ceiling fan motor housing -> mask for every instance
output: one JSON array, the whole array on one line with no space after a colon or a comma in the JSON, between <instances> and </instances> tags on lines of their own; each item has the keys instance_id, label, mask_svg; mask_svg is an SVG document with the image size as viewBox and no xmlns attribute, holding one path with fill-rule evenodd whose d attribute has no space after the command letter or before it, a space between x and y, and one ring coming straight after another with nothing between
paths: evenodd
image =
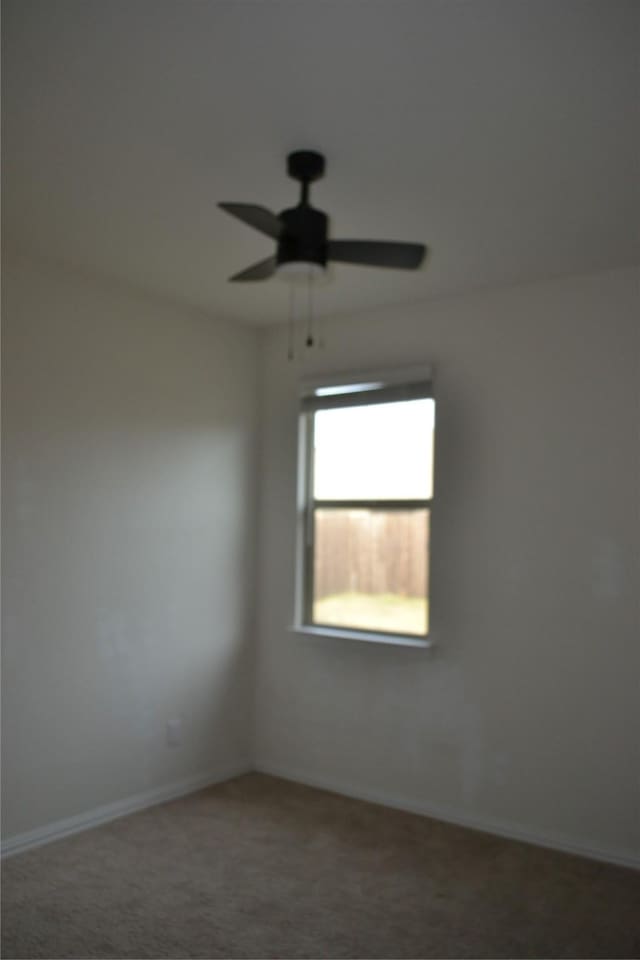
<instances>
[{"instance_id":1,"label":"ceiling fan motor housing","mask_svg":"<svg viewBox=\"0 0 640 960\"><path fill-rule=\"evenodd\" d=\"M278 243L276 258L278 266L294 262L303 262L316 264L324 269L327 263L327 252L328 218L324 213L306 205L301 205L282 211L279 217L283 227Z\"/></svg>"}]
</instances>

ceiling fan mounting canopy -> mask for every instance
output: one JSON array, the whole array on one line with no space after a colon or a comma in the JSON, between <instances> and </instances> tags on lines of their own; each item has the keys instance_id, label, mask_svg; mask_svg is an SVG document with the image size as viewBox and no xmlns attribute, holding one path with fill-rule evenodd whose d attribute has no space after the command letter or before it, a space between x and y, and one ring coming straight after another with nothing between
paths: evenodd
<instances>
[{"instance_id":1,"label":"ceiling fan mounting canopy","mask_svg":"<svg viewBox=\"0 0 640 960\"><path fill-rule=\"evenodd\" d=\"M323 155L314 151L301 150L290 153L287 158L287 172L290 177L304 183L309 183L321 178L324 174L325 168L325 159Z\"/></svg>"},{"instance_id":2,"label":"ceiling fan mounting canopy","mask_svg":"<svg viewBox=\"0 0 640 960\"><path fill-rule=\"evenodd\" d=\"M287 173L302 184L299 205L284 210L277 216L265 208L254 204L232 203L218 203L222 209L275 240L277 244L276 254L230 277L231 281L253 281L267 279L277 272L298 273L307 269L310 273L323 271L329 261L393 268L415 269L421 265L426 253L426 247L421 244L383 241L329 240L329 220L326 214L313 208L309 202L309 184L325 175L325 159L321 153L304 150L290 153L287 159Z\"/></svg>"}]
</instances>

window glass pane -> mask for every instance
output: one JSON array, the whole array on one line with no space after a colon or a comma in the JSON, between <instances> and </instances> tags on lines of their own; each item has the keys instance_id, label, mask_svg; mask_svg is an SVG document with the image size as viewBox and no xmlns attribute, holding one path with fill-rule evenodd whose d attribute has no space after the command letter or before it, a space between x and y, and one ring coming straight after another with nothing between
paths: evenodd
<instances>
[{"instance_id":1,"label":"window glass pane","mask_svg":"<svg viewBox=\"0 0 640 960\"><path fill-rule=\"evenodd\" d=\"M319 499L430 499L432 494L434 402L431 398L381 404L349 407L317 411L314 417L314 498Z\"/></svg>"},{"instance_id":2,"label":"window glass pane","mask_svg":"<svg viewBox=\"0 0 640 960\"><path fill-rule=\"evenodd\" d=\"M313 623L407 635L425 635L428 631L429 510L316 509L314 516L314 584L312 617Z\"/></svg>"}]
</instances>

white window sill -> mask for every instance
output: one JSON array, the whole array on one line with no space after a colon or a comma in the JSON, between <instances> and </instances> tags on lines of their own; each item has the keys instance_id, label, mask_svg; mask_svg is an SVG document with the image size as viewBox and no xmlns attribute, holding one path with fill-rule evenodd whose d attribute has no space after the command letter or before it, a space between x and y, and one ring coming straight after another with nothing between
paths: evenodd
<instances>
[{"instance_id":1,"label":"white window sill","mask_svg":"<svg viewBox=\"0 0 640 960\"><path fill-rule=\"evenodd\" d=\"M380 644L391 646L409 647L430 650L433 646L433 641L428 638L420 638L412 636L388 635L378 633L323 626L295 625L290 628L290 631L299 635L319 638L352 640L369 643Z\"/></svg>"}]
</instances>

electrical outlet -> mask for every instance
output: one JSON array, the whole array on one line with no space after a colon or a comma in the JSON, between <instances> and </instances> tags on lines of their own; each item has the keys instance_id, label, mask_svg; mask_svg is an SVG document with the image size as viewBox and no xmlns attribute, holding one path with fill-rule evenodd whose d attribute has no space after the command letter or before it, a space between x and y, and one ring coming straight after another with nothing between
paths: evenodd
<instances>
[{"instance_id":1,"label":"electrical outlet","mask_svg":"<svg viewBox=\"0 0 640 960\"><path fill-rule=\"evenodd\" d=\"M177 746L181 743L182 731L182 718L175 718L168 721L166 725L166 741L168 746Z\"/></svg>"}]
</instances>

